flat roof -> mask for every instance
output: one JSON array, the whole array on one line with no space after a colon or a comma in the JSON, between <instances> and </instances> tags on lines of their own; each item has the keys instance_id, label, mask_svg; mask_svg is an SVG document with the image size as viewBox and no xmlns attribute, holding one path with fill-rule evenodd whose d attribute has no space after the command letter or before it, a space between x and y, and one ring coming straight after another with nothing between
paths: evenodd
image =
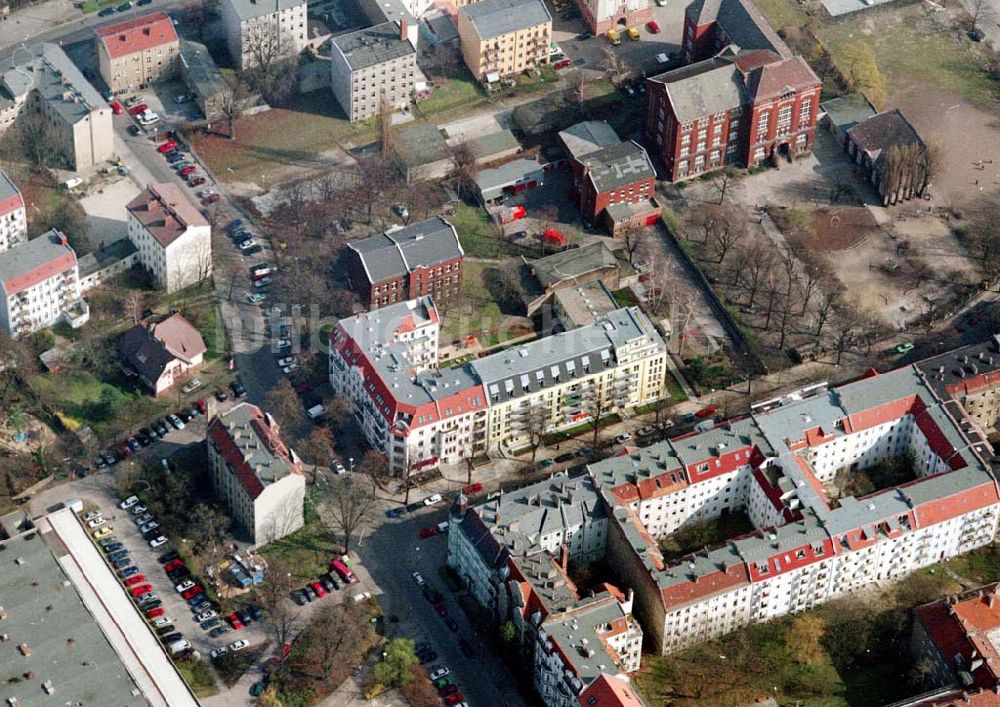
<instances>
[{"instance_id":1,"label":"flat roof","mask_svg":"<svg viewBox=\"0 0 1000 707\"><path fill-rule=\"evenodd\" d=\"M298 6L306 6L306 0L224 0L232 7L236 15L243 21L285 10Z\"/></svg>"},{"instance_id":2,"label":"flat roof","mask_svg":"<svg viewBox=\"0 0 1000 707\"><path fill-rule=\"evenodd\" d=\"M417 123L397 129L392 148L407 167L417 167L445 160L451 160L451 152L437 125Z\"/></svg>"},{"instance_id":3,"label":"flat roof","mask_svg":"<svg viewBox=\"0 0 1000 707\"><path fill-rule=\"evenodd\" d=\"M0 671L13 670L15 676L31 670L39 684L0 682L0 697L17 696L26 705L64 705L71 703L94 705L138 705L193 707L199 704L104 560L73 511L66 508L35 520L36 530L1 543L9 551L0 554L9 565L0 574L0 592L7 615L2 624L12 640L0 643ZM55 692L48 696L40 685L49 679ZM18 647L27 642L32 657L25 658Z\"/></svg>"}]
</instances>

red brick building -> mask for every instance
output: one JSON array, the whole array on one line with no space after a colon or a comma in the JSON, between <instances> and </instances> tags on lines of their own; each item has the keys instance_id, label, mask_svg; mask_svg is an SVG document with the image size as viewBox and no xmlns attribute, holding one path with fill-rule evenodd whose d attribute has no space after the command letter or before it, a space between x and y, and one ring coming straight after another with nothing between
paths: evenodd
<instances>
[{"instance_id":1,"label":"red brick building","mask_svg":"<svg viewBox=\"0 0 1000 707\"><path fill-rule=\"evenodd\" d=\"M656 172L645 149L633 141L622 142L607 123L602 121L586 121L561 132L560 137L570 158L573 175L575 197L583 219L591 223L603 222L612 234L626 224L649 225L659 219L660 210L653 200Z\"/></svg>"},{"instance_id":2,"label":"red brick building","mask_svg":"<svg viewBox=\"0 0 1000 707\"><path fill-rule=\"evenodd\" d=\"M346 259L350 285L369 310L426 295L432 295L437 303L444 303L461 292L464 253L454 228L446 219L436 217L348 244Z\"/></svg>"},{"instance_id":3,"label":"red brick building","mask_svg":"<svg viewBox=\"0 0 1000 707\"><path fill-rule=\"evenodd\" d=\"M643 133L646 144L663 160L669 181L689 178L730 164L750 167L780 156L789 158L810 151L814 143L821 82L802 57L795 56L770 27L749 0L697 0L687 9L682 54L691 64L648 79Z\"/></svg>"}]
</instances>

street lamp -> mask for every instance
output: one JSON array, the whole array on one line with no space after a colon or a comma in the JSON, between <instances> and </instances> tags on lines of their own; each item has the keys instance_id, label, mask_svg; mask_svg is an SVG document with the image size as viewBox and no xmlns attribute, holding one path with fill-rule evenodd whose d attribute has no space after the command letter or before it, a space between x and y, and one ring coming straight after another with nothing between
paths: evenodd
<instances>
[{"instance_id":1,"label":"street lamp","mask_svg":"<svg viewBox=\"0 0 1000 707\"><path fill-rule=\"evenodd\" d=\"M353 456L348 458L349 464L349 471L353 472L354 468L354 460Z\"/></svg>"}]
</instances>

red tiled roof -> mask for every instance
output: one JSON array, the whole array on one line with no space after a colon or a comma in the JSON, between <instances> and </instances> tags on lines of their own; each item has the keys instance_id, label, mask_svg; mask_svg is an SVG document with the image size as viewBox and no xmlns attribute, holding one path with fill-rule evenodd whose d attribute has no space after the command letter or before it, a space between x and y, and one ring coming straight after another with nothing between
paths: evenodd
<instances>
[{"instance_id":1,"label":"red tiled roof","mask_svg":"<svg viewBox=\"0 0 1000 707\"><path fill-rule=\"evenodd\" d=\"M5 216L20 208L24 208L24 204L23 199L20 193L16 193L0 201L0 216Z\"/></svg>"},{"instance_id":2,"label":"red tiled roof","mask_svg":"<svg viewBox=\"0 0 1000 707\"><path fill-rule=\"evenodd\" d=\"M156 241L164 248L186 233L188 227L208 226L209 224L196 207L181 191L174 183L150 184L149 186L127 205L127 209L151 234Z\"/></svg>"},{"instance_id":3,"label":"red tiled roof","mask_svg":"<svg viewBox=\"0 0 1000 707\"><path fill-rule=\"evenodd\" d=\"M579 695L578 699L582 707L645 707L644 703L628 681L620 677L612 676L603 673L595 680Z\"/></svg>"},{"instance_id":4,"label":"red tiled roof","mask_svg":"<svg viewBox=\"0 0 1000 707\"><path fill-rule=\"evenodd\" d=\"M693 580L684 581L661 589L661 598L665 607L677 607L751 582L745 563L738 563L727 567L725 571L717 571L707 574L698 576Z\"/></svg>"},{"instance_id":5,"label":"red tiled roof","mask_svg":"<svg viewBox=\"0 0 1000 707\"><path fill-rule=\"evenodd\" d=\"M111 25L96 31L109 56L113 59L154 48L158 46L178 41L178 37L170 18L162 12L158 12Z\"/></svg>"},{"instance_id":6,"label":"red tiled roof","mask_svg":"<svg viewBox=\"0 0 1000 707\"><path fill-rule=\"evenodd\" d=\"M915 510L917 527L921 528L948 520L994 504L1000 503L995 484L991 480L978 486L966 489L958 493L929 501L918 506Z\"/></svg>"}]
</instances>

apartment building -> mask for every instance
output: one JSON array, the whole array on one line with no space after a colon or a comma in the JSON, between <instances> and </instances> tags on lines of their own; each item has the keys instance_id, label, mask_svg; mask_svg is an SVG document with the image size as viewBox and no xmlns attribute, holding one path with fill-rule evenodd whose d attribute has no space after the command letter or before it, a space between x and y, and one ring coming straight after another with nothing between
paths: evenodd
<instances>
[{"instance_id":1,"label":"apartment building","mask_svg":"<svg viewBox=\"0 0 1000 707\"><path fill-rule=\"evenodd\" d=\"M211 420L208 426L206 440L211 477L216 492L226 503L233 518L249 535L254 546L261 546L279 539L302 527L305 484L301 459L281 439L279 425L272 415L249 403L241 403Z\"/></svg>"},{"instance_id":2,"label":"apartment building","mask_svg":"<svg viewBox=\"0 0 1000 707\"><path fill-rule=\"evenodd\" d=\"M466 367L437 369L437 356L440 318L432 296L424 296L339 321L330 344L330 380L335 393L348 400L370 446L386 455L390 472L399 475L443 463L452 463L484 453L486 449L487 404L482 387Z\"/></svg>"},{"instance_id":3,"label":"apartment building","mask_svg":"<svg viewBox=\"0 0 1000 707\"><path fill-rule=\"evenodd\" d=\"M572 479L564 472L491 500L481 506L456 511L448 537L448 564L456 571L477 601L500 621L512 621L523 653L531 656L534 685L543 702L552 707L578 707L582 695L600 693L603 705L639 705L643 704L628 684L628 674L639 669L643 631L631 615L633 596L606 582L584 596L569 575L570 563L586 564L604 557L610 520L594 479L585 476Z\"/></svg>"},{"instance_id":4,"label":"apartment building","mask_svg":"<svg viewBox=\"0 0 1000 707\"><path fill-rule=\"evenodd\" d=\"M627 27L637 27L653 19L653 11L649 0L577 0L577 4L590 31L596 34L602 34L611 29L623 30Z\"/></svg>"},{"instance_id":5,"label":"apartment building","mask_svg":"<svg viewBox=\"0 0 1000 707\"><path fill-rule=\"evenodd\" d=\"M96 40L99 70L102 78L114 94L134 91L158 82L172 79L178 74L180 63L180 41L171 20L165 13L157 12L100 28L96 33Z\"/></svg>"},{"instance_id":6,"label":"apartment building","mask_svg":"<svg viewBox=\"0 0 1000 707\"><path fill-rule=\"evenodd\" d=\"M489 449L516 450L528 445L531 433L541 427L548 433L579 425L593 418L617 413L658 399L663 392L666 352L665 344L645 314L635 307L616 310L590 324L475 360L469 365L486 390L489 407Z\"/></svg>"},{"instance_id":7,"label":"apartment building","mask_svg":"<svg viewBox=\"0 0 1000 707\"><path fill-rule=\"evenodd\" d=\"M81 170L109 159L114 155L112 112L108 105L59 46L51 43L43 43L20 49L0 64L0 132L8 129L19 116L38 116L50 128L46 136L61 153L58 161L70 169Z\"/></svg>"},{"instance_id":8,"label":"apartment building","mask_svg":"<svg viewBox=\"0 0 1000 707\"><path fill-rule=\"evenodd\" d=\"M246 70L284 58L295 57L305 49L307 42L307 4L304 0L223 0L220 4L220 12L227 45L237 69Z\"/></svg>"},{"instance_id":9,"label":"apartment building","mask_svg":"<svg viewBox=\"0 0 1000 707\"><path fill-rule=\"evenodd\" d=\"M346 256L349 285L369 309L373 309L426 295L434 296L435 302L445 303L461 294L464 252L453 225L440 216L403 226L395 227L381 234L348 243Z\"/></svg>"},{"instance_id":10,"label":"apartment building","mask_svg":"<svg viewBox=\"0 0 1000 707\"><path fill-rule=\"evenodd\" d=\"M416 69L416 48L408 36L408 27L405 21L387 22L331 39L331 86L336 99L352 122L365 119L377 115L384 101L391 109L399 109L409 104L413 97Z\"/></svg>"},{"instance_id":11,"label":"apartment building","mask_svg":"<svg viewBox=\"0 0 1000 707\"><path fill-rule=\"evenodd\" d=\"M0 326L11 338L18 339L63 321L77 329L89 320L89 307L82 298L77 257L64 234L54 229L44 234L19 244L0 254Z\"/></svg>"},{"instance_id":12,"label":"apartment building","mask_svg":"<svg viewBox=\"0 0 1000 707\"><path fill-rule=\"evenodd\" d=\"M138 250L138 259L150 275L157 287L174 292L202 281L212 274L212 257L210 225L198 209L175 184L164 183L150 185L126 206L128 215L127 224L128 236Z\"/></svg>"},{"instance_id":13,"label":"apartment building","mask_svg":"<svg viewBox=\"0 0 1000 707\"><path fill-rule=\"evenodd\" d=\"M549 63L552 32L552 17L542 0L483 0L478 2L461 6L458 12L457 24L463 58L470 71L477 80L491 84L505 78L519 74L527 69Z\"/></svg>"},{"instance_id":14,"label":"apartment building","mask_svg":"<svg viewBox=\"0 0 1000 707\"><path fill-rule=\"evenodd\" d=\"M749 167L780 158L790 159L813 148L819 105L821 82L805 61L791 52L749 0L722 0L714 3L698 0L687 8L682 54L689 65L647 79L643 140L665 162L667 178L673 181L692 177L731 164Z\"/></svg>"},{"instance_id":15,"label":"apartment building","mask_svg":"<svg viewBox=\"0 0 1000 707\"><path fill-rule=\"evenodd\" d=\"M5 172L0 169L0 254L26 241L27 237L26 214L25 203L21 192Z\"/></svg>"},{"instance_id":16,"label":"apartment building","mask_svg":"<svg viewBox=\"0 0 1000 707\"><path fill-rule=\"evenodd\" d=\"M522 448L539 429L551 432L582 424L588 419L609 415L658 399L664 387L666 345L646 316L635 307L615 310L586 326L525 344L457 367L437 369L437 353L440 318L432 297L426 296L339 321L331 342L330 379L335 392L350 400L371 447L386 453L393 473L457 461L491 450Z\"/></svg>"}]
</instances>

